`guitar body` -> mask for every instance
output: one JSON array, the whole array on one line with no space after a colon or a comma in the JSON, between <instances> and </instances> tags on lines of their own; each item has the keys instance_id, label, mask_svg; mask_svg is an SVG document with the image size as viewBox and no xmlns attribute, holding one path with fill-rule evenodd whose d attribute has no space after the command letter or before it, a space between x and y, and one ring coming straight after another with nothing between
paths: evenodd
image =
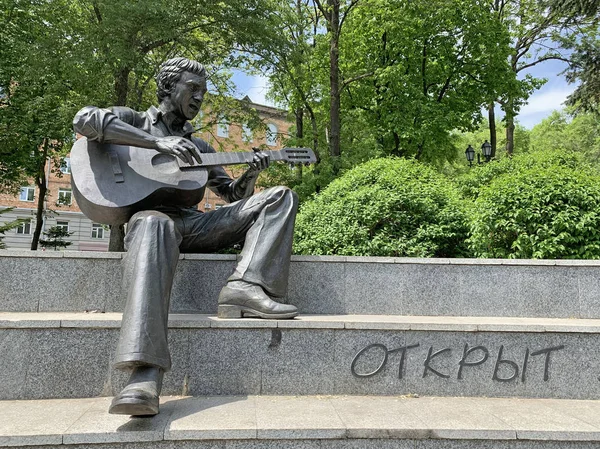
<instances>
[{"instance_id":1,"label":"guitar body","mask_svg":"<svg viewBox=\"0 0 600 449\"><path fill-rule=\"evenodd\" d=\"M105 144L89 141L84 137L77 141L71 150L72 188L76 201L83 213L94 222L115 225L126 223L132 215L139 211L152 209L160 204L171 205L192 206L201 202L208 176L207 168L201 166L181 168L177 158L152 150L123 145Z\"/></svg>"}]
</instances>

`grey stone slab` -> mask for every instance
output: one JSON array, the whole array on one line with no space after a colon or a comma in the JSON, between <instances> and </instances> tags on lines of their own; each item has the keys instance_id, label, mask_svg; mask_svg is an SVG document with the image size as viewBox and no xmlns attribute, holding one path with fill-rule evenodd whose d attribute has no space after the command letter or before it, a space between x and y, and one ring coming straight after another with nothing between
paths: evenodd
<instances>
[{"instance_id":1,"label":"grey stone slab","mask_svg":"<svg viewBox=\"0 0 600 449\"><path fill-rule=\"evenodd\" d=\"M460 368L459 363L463 356L465 345L472 347L477 346L477 333L457 332L410 331L405 333L406 346L419 346L406 352L405 371L408 393L420 395L445 396L467 396L472 394L480 388L487 392L490 383L486 381L482 366L465 367L459 379ZM469 357L468 361L477 360L482 354L474 353ZM398 370L398 357L397 355L394 364Z\"/></svg>"},{"instance_id":2,"label":"grey stone slab","mask_svg":"<svg viewBox=\"0 0 600 449\"><path fill-rule=\"evenodd\" d=\"M502 264L508 266L556 266L556 260L534 259L536 260L528 259L504 259Z\"/></svg>"},{"instance_id":3,"label":"grey stone slab","mask_svg":"<svg viewBox=\"0 0 600 449\"><path fill-rule=\"evenodd\" d=\"M36 401L0 401L0 447L48 445L62 445L62 433L86 412L94 403L96 399L86 399L78 401L58 400Z\"/></svg>"},{"instance_id":4,"label":"grey stone slab","mask_svg":"<svg viewBox=\"0 0 600 449\"><path fill-rule=\"evenodd\" d=\"M351 263L359 263L380 264L382 263L391 264L395 263L395 257L376 257L354 256L346 256L345 261Z\"/></svg>"},{"instance_id":5,"label":"grey stone slab","mask_svg":"<svg viewBox=\"0 0 600 449\"><path fill-rule=\"evenodd\" d=\"M288 449L322 449L323 447L324 440L230 440L226 442L226 449L279 449L283 448ZM339 439L334 442L339 443ZM339 446L331 446L335 448Z\"/></svg>"},{"instance_id":6,"label":"grey stone slab","mask_svg":"<svg viewBox=\"0 0 600 449\"><path fill-rule=\"evenodd\" d=\"M402 439L347 439L345 440L322 440L321 443L320 449L397 449L415 449L416 442L420 440Z\"/></svg>"},{"instance_id":7,"label":"grey stone slab","mask_svg":"<svg viewBox=\"0 0 600 449\"><path fill-rule=\"evenodd\" d=\"M578 303L580 311L579 317L584 318L592 318L596 319L600 318L600 282L599 269L596 267L581 267L576 270L578 281Z\"/></svg>"},{"instance_id":8,"label":"grey stone slab","mask_svg":"<svg viewBox=\"0 0 600 449\"><path fill-rule=\"evenodd\" d=\"M11 313L0 313L0 329L31 328L55 328L60 327L61 315L59 314L44 314L21 312Z\"/></svg>"},{"instance_id":9,"label":"grey stone slab","mask_svg":"<svg viewBox=\"0 0 600 449\"><path fill-rule=\"evenodd\" d=\"M171 312L182 313L191 312L207 314L216 314L218 294L235 268L235 260L228 260L184 259L178 263L171 298Z\"/></svg>"},{"instance_id":10,"label":"grey stone slab","mask_svg":"<svg viewBox=\"0 0 600 449\"><path fill-rule=\"evenodd\" d=\"M406 270L399 270L399 266L392 264L371 263L365 264L348 263L345 267L344 277L346 302L345 310L335 313L366 314L381 313L384 309L386 314L405 314L404 301L407 294L407 286L411 283L406 277Z\"/></svg>"},{"instance_id":11,"label":"grey stone slab","mask_svg":"<svg viewBox=\"0 0 600 449\"><path fill-rule=\"evenodd\" d=\"M230 319L221 319L217 317L211 316L207 318L209 319L210 327L214 328L241 329L264 328L273 329L277 328L278 324L277 320L268 320L256 318Z\"/></svg>"},{"instance_id":12,"label":"grey stone slab","mask_svg":"<svg viewBox=\"0 0 600 449\"><path fill-rule=\"evenodd\" d=\"M288 293L288 302L297 306L301 313L310 313L314 314L333 313L339 314L348 313L348 304L345 271L347 263L321 262L306 263L291 263Z\"/></svg>"},{"instance_id":13,"label":"grey stone slab","mask_svg":"<svg viewBox=\"0 0 600 449\"><path fill-rule=\"evenodd\" d=\"M65 258L95 259L121 259L125 253L119 252L111 252L89 251L64 251L63 256Z\"/></svg>"},{"instance_id":14,"label":"grey stone slab","mask_svg":"<svg viewBox=\"0 0 600 449\"><path fill-rule=\"evenodd\" d=\"M316 315L300 315L293 319L289 320L281 320L277 321L277 327L283 329L344 329L346 322L346 316Z\"/></svg>"},{"instance_id":15,"label":"grey stone slab","mask_svg":"<svg viewBox=\"0 0 600 449\"><path fill-rule=\"evenodd\" d=\"M2 379L0 386L0 399L11 399L27 397L26 381L29 364L29 359L30 349L32 341L30 331L23 329L16 330L0 330L0 379Z\"/></svg>"},{"instance_id":16,"label":"grey stone slab","mask_svg":"<svg viewBox=\"0 0 600 449\"><path fill-rule=\"evenodd\" d=\"M92 331L85 329L55 329L41 330L28 330L29 348L26 356L27 360L27 373L23 381L24 387L15 399L36 398L68 398L101 396L109 377L110 365L110 354L116 343L118 332L108 329L96 329ZM5 395L12 393L2 388L0 392Z\"/></svg>"},{"instance_id":17,"label":"grey stone slab","mask_svg":"<svg viewBox=\"0 0 600 449\"><path fill-rule=\"evenodd\" d=\"M329 262L340 263L346 261L346 256L338 256L316 255L304 256L296 255L291 257L292 265L296 262Z\"/></svg>"},{"instance_id":18,"label":"grey stone slab","mask_svg":"<svg viewBox=\"0 0 600 449\"><path fill-rule=\"evenodd\" d=\"M125 415L112 415L107 413L112 398L101 398L96 400L90 408L76 421L63 432L63 444L91 444L114 443L145 442L162 441L165 428L175 408L174 401L167 399L161 400L160 413L153 417L132 417Z\"/></svg>"},{"instance_id":19,"label":"grey stone slab","mask_svg":"<svg viewBox=\"0 0 600 449\"><path fill-rule=\"evenodd\" d=\"M462 266L438 265L405 265L402 270L397 273L396 281L403 289L402 294L403 302L402 315L477 315L472 313L464 313L465 308L468 304L463 299L464 295L460 294L463 281L461 274Z\"/></svg>"},{"instance_id":20,"label":"grey stone slab","mask_svg":"<svg viewBox=\"0 0 600 449\"><path fill-rule=\"evenodd\" d=\"M261 368L261 394L283 395L298 394L331 394L334 389L336 364L335 359L335 330L321 329L304 330L300 329L278 329L272 333L270 344L263 356Z\"/></svg>"},{"instance_id":21,"label":"grey stone slab","mask_svg":"<svg viewBox=\"0 0 600 449\"><path fill-rule=\"evenodd\" d=\"M516 430L517 439L542 440L583 441L596 440L600 439L600 428L594 426L554 408L545 406L543 400L503 399L486 399L470 398L469 401L482 413L488 413L496 416Z\"/></svg>"},{"instance_id":22,"label":"grey stone slab","mask_svg":"<svg viewBox=\"0 0 600 449\"><path fill-rule=\"evenodd\" d=\"M425 422L429 430L429 438L462 439L476 440L480 439L503 440L513 440L518 437L513 426L505 422L499 417L485 409L475 407L467 398L414 398L406 400L406 405L416 417Z\"/></svg>"},{"instance_id":23,"label":"grey stone slab","mask_svg":"<svg viewBox=\"0 0 600 449\"><path fill-rule=\"evenodd\" d=\"M120 261L108 259L80 259L64 258L60 260L52 260L45 263L39 263L45 261L36 261L35 267L31 265L30 269L37 270L38 283L32 281L29 286L40 290L29 291L29 294L39 294L39 312L64 311L82 312L88 310L96 310L105 311L107 303L111 303L120 296ZM52 278L52 282L47 281Z\"/></svg>"},{"instance_id":24,"label":"grey stone slab","mask_svg":"<svg viewBox=\"0 0 600 449\"><path fill-rule=\"evenodd\" d=\"M209 315L197 314L175 314L171 313L169 316L169 329L180 328L207 328L211 327L211 321Z\"/></svg>"},{"instance_id":25,"label":"grey stone slab","mask_svg":"<svg viewBox=\"0 0 600 449\"><path fill-rule=\"evenodd\" d=\"M191 253L187 253L183 255L185 260L218 261L236 261L238 257L234 254L203 254Z\"/></svg>"},{"instance_id":26,"label":"grey stone slab","mask_svg":"<svg viewBox=\"0 0 600 449\"><path fill-rule=\"evenodd\" d=\"M20 250L0 250L0 257L27 258L60 258L64 257L64 251L42 251Z\"/></svg>"},{"instance_id":27,"label":"grey stone slab","mask_svg":"<svg viewBox=\"0 0 600 449\"><path fill-rule=\"evenodd\" d=\"M347 428L347 438L366 438L370 439L383 438L419 439L429 437L429 430L425 423L415 416L406 401L398 397L376 397L354 396L346 396L342 397L333 397L331 401L338 415Z\"/></svg>"},{"instance_id":28,"label":"grey stone slab","mask_svg":"<svg viewBox=\"0 0 600 449\"><path fill-rule=\"evenodd\" d=\"M477 337L477 345L485 347L489 353L489 359L481 366L464 368L464 381L470 381L469 374L474 371L482 374L483 378L471 382L477 383L465 394L506 397L594 399L600 397L597 390L600 361L598 346L600 342L598 335L559 334L520 334L498 333L480 333Z\"/></svg>"},{"instance_id":29,"label":"grey stone slab","mask_svg":"<svg viewBox=\"0 0 600 449\"><path fill-rule=\"evenodd\" d=\"M263 439L315 439L344 438L346 434L346 427L337 414L329 399L320 397L298 397L258 396L256 400L257 437Z\"/></svg>"},{"instance_id":30,"label":"grey stone slab","mask_svg":"<svg viewBox=\"0 0 600 449\"><path fill-rule=\"evenodd\" d=\"M406 343L405 332L399 331L347 331L335 333L333 345L335 349L335 353L332 367L328 374L334 381L332 394L342 394L365 395L369 394L400 395L413 393L407 388L406 362L400 371L400 363L402 356L400 352L394 352L386 356L386 351L404 347Z\"/></svg>"},{"instance_id":31,"label":"grey stone slab","mask_svg":"<svg viewBox=\"0 0 600 449\"><path fill-rule=\"evenodd\" d=\"M261 374L265 356L274 339L273 335L277 329L224 329L212 328L207 330L199 329L189 333L189 366L188 371L189 395L230 395L261 394Z\"/></svg>"},{"instance_id":32,"label":"grey stone slab","mask_svg":"<svg viewBox=\"0 0 600 449\"><path fill-rule=\"evenodd\" d=\"M253 439L257 437L257 429L256 406L254 397L234 397L223 396L219 397L185 398L177 401L175 411L165 432L165 440L209 440L232 439Z\"/></svg>"}]
</instances>

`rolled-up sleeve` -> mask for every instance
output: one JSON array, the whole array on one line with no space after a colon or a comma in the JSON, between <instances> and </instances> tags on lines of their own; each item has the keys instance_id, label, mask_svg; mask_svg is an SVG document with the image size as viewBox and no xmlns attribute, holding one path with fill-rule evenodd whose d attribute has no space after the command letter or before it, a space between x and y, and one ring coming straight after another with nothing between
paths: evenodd
<instances>
[{"instance_id":1,"label":"rolled-up sleeve","mask_svg":"<svg viewBox=\"0 0 600 449\"><path fill-rule=\"evenodd\" d=\"M91 106L86 106L77 113L73 121L73 125L74 131L86 137L91 140L102 142L104 137L104 131L109 123L118 117L108 109L103 109Z\"/></svg>"}]
</instances>

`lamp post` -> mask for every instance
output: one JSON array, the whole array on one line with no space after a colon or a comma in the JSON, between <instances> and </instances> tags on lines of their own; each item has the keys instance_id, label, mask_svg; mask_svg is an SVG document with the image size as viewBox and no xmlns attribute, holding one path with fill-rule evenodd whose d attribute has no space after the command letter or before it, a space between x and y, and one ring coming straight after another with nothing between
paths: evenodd
<instances>
[{"instance_id":1,"label":"lamp post","mask_svg":"<svg viewBox=\"0 0 600 449\"><path fill-rule=\"evenodd\" d=\"M490 143L486 140L485 140L481 147L482 152L485 159L485 162L489 162L491 158L491 153L492 147Z\"/></svg>"},{"instance_id":2,"label":"lamp post","mask_svg":"<svg viewBox=\"0 0 600 449\"><path fill-rule=\"evenodd\" d=\"M481 147L483 158L484 156L484 164L490 161L492 156L491 154L492 146L486 139ZM465 152L466 157L470 167L472 167L475 156L475 152L474 148L469 144ZM477 163L478 165L482 164L480 156L482 155L478 153L477 156Z\"/></svg>"},{"instance_id":3,"label":"lamp post","mask_svg":"<svg viewBox=\"0 0 600 449\"><path fill-rule=\"evenodd\" d=\"M468 146L465 152L466 157L470 167L472 167L473 162L475 154L475 151L471 145L468 145Z\"/></svg>"}]
</instances>

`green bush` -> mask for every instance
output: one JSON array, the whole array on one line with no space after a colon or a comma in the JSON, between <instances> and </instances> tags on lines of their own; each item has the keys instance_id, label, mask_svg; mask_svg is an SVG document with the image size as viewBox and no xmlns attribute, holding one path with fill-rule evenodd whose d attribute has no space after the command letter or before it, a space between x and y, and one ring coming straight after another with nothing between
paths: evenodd
<instances>
[{"instance_id":1,"label":"green bush","mask_svg":"<svg viewBox=\"0 0 600 449\"><path fill-rule=\"evenodd\" d=\"M529 167L518 166L515 160L513 169L490 181L488 186L481 188L471 211L471 236L469 240L470 248L476 257L497 258L576 258L587 259L600 258L600 179L596 173L584 166L557 160L553 163L549 159L540 164L533 164Z\"/></svg>"},{"instance_id":2,"label":"green bush","mask_svg":"<svg viewBox=\"0 0 600 449\"><path fill-rule=\"evenodd\" d=\"M584 166L586 170L591 170L591 167L587 167L582 154L574 151L537 151L518 155L511 158L506 157L498 161L494 160L482 166L475 166L467 173L459 177L457 181L461 194L466 198L475 200L481 191L501 175L517 172L529 169L543 169L555 166L563 166L576 168Z\"/></svg>"},{"instance_id":3,"label":"green bush","mask_svg":"<svg viewBox=\"0 0 600 449\"><path fill-rule=\"evenodd\" d=\"M443 176L426 166L417 162L395 158L383 158L369 161L351 170L330 184L322 193L303 205L297 218L294 251L299 254L435 257L465 256L467 232L466 215L456 187Z\"/></svg>"}]
</instances>

